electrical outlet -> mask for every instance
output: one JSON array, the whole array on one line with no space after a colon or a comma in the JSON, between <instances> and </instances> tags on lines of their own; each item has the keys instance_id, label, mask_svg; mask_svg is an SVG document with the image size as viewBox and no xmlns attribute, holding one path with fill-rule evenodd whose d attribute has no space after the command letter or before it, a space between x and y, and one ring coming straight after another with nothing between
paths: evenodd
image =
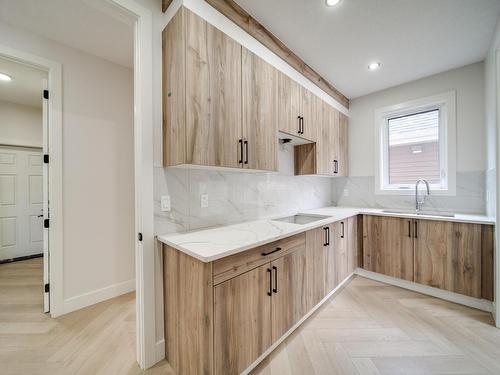
<instances>
[{"instance_id":1,"label":"electrical outlet","mask_svg":"<svg viewBox=\"0 0 500 375\"><path fill-rule=\"evenodd\" d=\"M209 194L201 194L200 199L200 204L201 208L207 208L209 206L208 195Z\"/></svg>"},{"instance_id":2,"label":"electrical outlet","mask_svg":"<svg viewBox=\"0 0 500 375\"><path fill-rule=\"evenodd\" d=\"M348 197L349 195L349 191L347 188L343 190L343 195L344 197Z\"/></svg>"},{"instance_id":3,"label":"electrical outlet","mask_svg":"<svg viewBox=\"0 0 500 375\"><path fill-rule=\"evenodd\" d=\"M168 212L171 210L170 197L169 195L164 195L166 196L161 196L161 211L164 212Z\"/></svg>"}]
</instances>

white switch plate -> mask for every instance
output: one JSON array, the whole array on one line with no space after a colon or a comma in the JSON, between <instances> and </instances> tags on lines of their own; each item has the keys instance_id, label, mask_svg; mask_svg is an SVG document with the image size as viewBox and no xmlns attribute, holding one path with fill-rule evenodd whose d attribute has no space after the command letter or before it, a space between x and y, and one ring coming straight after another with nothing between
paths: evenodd
<instances>
[{"instance_id":1,"label":"white switch plate","mask_svg":"<svg viewBox=\"0 0 500 375\"><path fill-rule=\"evenodd\" d=\"M343 195L344 197L348 197L349 195L349 190L348 189L344 189L343 191Z\"/></svg>"},{"instance_id":2,"label":"white switch plate","mask_svg":"<svg viewBox=\"0 0 500 375\"><path fill-rule=\"evenodd\" d=\"M164 195L166 196L161 196L161 211L164 212L168 212L171 210L170 197L169 195Z\"/></svg>"},{"instance_id":3,"label":"white switch plate","mask_svg":"<svg viewBox=\"0 0 500 375\"><path fill-rule=\"evenodd\" d=\"M207 208L209 204L208 199L208 194L201 194L200 199L200 204L201 208Z\"/></svg>"}]
</instances>

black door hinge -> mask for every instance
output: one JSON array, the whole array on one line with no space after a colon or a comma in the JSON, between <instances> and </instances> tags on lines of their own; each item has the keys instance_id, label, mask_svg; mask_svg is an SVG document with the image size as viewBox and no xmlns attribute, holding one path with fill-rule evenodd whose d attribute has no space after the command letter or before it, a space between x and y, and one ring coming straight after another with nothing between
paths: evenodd
<instances>
[{"instance_id":1,"label":"black door hinge","mask_svg":"<svg viewBox=\"0 0 500 375\"><path fill-rule=\"evenodd\" d=\"M143 239L143 237L142 233L140 233L139 231L138 235L138 239L141 243Z\"/></svg>"},{"instance_id":2,"label":"black door hinge","mask_svg":"<svg viewBox=\"0 0 500 375\"><path fill-rule=\"evenodd\" d=\"M50 283L49 285L48 283L44 285L44 289L45 293L49 293L50 291Z\"/></svg>"},{"instance_id":3,"label":"black door hinge","mask_svg":"<svg viewBox=\"0 0 500 375\"><path fill-rule=\"evenodd\" d=\"M43 157L43 162L47 164L49 163L49 156L48 154L44 154Z\"/></svg>"},{"instance_id":4,"label":"black door hinge","mask_svg":"<svg viewBox=\"0 0 500 375\"><path fill-rule=\"evenodd\" d=\"M49 99L49 91L47 90L43 90L43 98L45 99Z\"/></svg>"},{"instance_id":5,"label":"black door hinge","mask_svg":"<svg viewBox=\"0 0 500 375\"><path fill-rule=\"evenodd\" d=\"M44 219L44 228L49 228L49 219Z\"/></svg>"}]
</instances>

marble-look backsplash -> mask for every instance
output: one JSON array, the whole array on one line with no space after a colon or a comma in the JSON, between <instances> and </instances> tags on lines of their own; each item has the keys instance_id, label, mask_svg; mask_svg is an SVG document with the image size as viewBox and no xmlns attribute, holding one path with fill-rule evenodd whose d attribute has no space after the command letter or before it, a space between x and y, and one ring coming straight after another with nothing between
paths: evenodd
<instances>
[{"instance_id":1,"label":"marble-look backsplash","mask_svg":"<svg viewBox=\"0 0 500 375\"><path fill-rule=\"evenodd\" d=\"M333 179L332 188L334 205L354 207L384 208L401 209L414 209L415 199L413 194L409 196L395 195L375 195L375 178L372 176L365 176L361 177L350 177ZM485 172L482 171L478 172L457 172L457 176L456 196L445 196L431 195L427 197L424 205L424 209L440 211L448 211L460 213L477 214L486 214L486 208L485 191L486 177ZM343 195L346 188L348 192L348 196Z\"/></svg>"},{"instance_id":2,"label":"marble-look backsplash","mask_svg":"<svg viewBox=\"0 0 500 375\"><path fill-rule=\"evenodd\" d=\"M186 169L182 168L155 168L154 189L155 234L163 234L191 230L219 225L225 225L270 216L293 213L297 211L332 205L332 179L321 177L294 176L293 146L287 145L279 145L279 173L254 173L236 172L229 170ZM160 195L170 195L171 212L160 212ZM200 208L200 194L209 194L209 208Z\"/></svg>"}]
</instances>

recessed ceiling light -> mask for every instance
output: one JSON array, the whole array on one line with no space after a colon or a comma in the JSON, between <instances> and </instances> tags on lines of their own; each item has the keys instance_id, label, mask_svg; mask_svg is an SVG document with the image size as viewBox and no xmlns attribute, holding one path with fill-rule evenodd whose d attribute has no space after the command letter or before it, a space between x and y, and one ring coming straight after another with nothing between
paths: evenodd
<instances>
[{"instance_id":1,"label":"recessed ceiling light","mask_svg":"<svg viewBox=\"0 0 500 375\"><path fill-rule=\"evenodd\" d=\"M372 71L376 70L380 68L381 64L380 62L373 62L369 64L368 67L369 70Z\"/></svg>"},{"instance_id":2,"label":"recessed ceiling light","mask_svg":"<svg viewBox=\"0 0 500 375\"><path fill-rule=\"evenodd\" d=\"M326 5L330 7L332 7L339 4L341 0L326 0Z\"/></svg>"},{"instance_id":3,"label":"recessed ceiling light","mask_svg":"<svg viewBox=\"0 0 500 375\"><path fill-rule=\"evenodd\" d=\"M0 81L11 81L12 79L12 77L6 74L2 73L0 73Z\"/></svg>"}]
</instances>

